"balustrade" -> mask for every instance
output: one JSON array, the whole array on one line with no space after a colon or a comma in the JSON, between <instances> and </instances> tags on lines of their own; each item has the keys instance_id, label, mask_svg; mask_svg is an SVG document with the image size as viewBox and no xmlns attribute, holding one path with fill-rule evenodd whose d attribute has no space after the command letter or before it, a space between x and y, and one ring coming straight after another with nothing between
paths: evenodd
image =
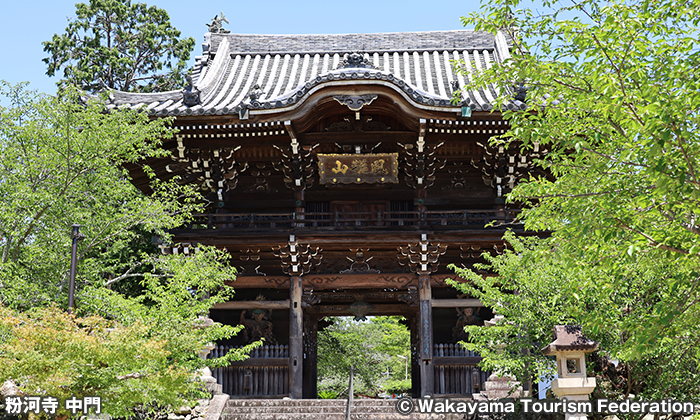
<instances>
[{"instance_id":1,"label":"balustrade","mask_svg":"<svg viewBox=\"0 0 700 420\"><path fill-rule=\"evenodd\" d=\"M475 352L466 350L462 345L450 343L442 344L434 344L433 355L435 395L469 395L480 392L483 388L484 383L488 377L488 373L484 372L477 366L482 358Z\"/></svg>"},{"instance_id":2,"label":"balustrade","mask_svg":"<svg viewBox=\"0 0 700 420\"><path fill-rule=\"evenodd\" d=\"M476 228L481 228L493 222L497 225L502 224L518 224L517 217L519 210L504 209L506 210L461 210L439 211L374 211L342 212L272 213L223 213L195 215L189 227L193 229L226 229L293 228L305 227L309 228L338 227L351 227L355 228L399 226L450 226L459 227L470 226Z\"/></svg>"},{"instance_id":3,"label":"balustrade","mask_svg":"<svg viewBox=\"0 0 700 420\"><path fill-rule=\"evenodd\" d=\"M233 396L283 396L289 394L289 345L270 345L258 347L252 350L246 360L232 362L230 366L213 369L213 375L222 386L223 393ZM226 355L229 351L241 347L218 345L210 353L208 358L217 358Z\"/></svg>"}]
</instances>

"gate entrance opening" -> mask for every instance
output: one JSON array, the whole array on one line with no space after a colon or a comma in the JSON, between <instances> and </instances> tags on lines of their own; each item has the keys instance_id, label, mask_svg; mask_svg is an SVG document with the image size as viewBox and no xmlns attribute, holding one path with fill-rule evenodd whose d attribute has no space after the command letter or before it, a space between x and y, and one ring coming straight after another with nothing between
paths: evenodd
<instances>
[{"instance_id":1,"label":"gate entrance opening","mask_svg":"<svg viewBox=\"0 0 700 420\"><path fill-rule=\"evenodd\" d=\"M343 398L347 396L350 366L354 366L354 394L363 396L385 398L395 397L401 395L411 395L411 379L413 370L411 364L411 337L406 318L399 316L370 316L363 320L357 320L352 317L329 317L320 319L317 344L317 394L319 398Z\"/></svg>"}]
</instances>

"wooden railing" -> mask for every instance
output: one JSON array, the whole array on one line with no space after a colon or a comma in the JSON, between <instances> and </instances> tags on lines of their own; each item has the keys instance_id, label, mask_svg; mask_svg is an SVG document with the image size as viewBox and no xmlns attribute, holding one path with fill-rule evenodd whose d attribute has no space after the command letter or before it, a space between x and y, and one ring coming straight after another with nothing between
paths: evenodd
<instances>
[{"instance_id":1,"label":"wooden railing","mask_svg":"<svg viewBox=\"0 0 700 420\"><path fill-rule=\"evenodd\" d=\"M521 210L505 209L503 210L455 210L443 211L433 210L429 211L365 212L333 212L285 213L215 213L195 215L189 227L196 229L234 229L257 228L340 227L376 227L405 226L471 226L477 228L493 223L497 226L507 224L518 224L517 216Z\"/></svg>"},{"instance_id":2,"label":"wooden railing","mask_svg":"<svg viewBox=\"0 0 700 420\"><path fill-rule=\"evenodd\" d=\"M434 344L433 354L434 378L435 393L438 395L469 395L480 392L483 388L484 383L488 377L487 373L482 371L477 365L481 360L481 357L473 352L465 350L462 345L449 343L447 344Z\"/></svg>"},{"instance_id":3,"label":"wooden railing","mask_svg":"<svg viewBox=\"0 0 700 420\"><path fill-rule=\"evenodd\" d=\"M222 392L233 397L276 396L287 396L289 392L289 346L285 345L260 346L251 352L248 360L232 362L228 367L213 369L213 375L222 386ZM239 347L233 346L218 346L210 353L209 358L223 357L230 350Z\"/></svg>"}]
</instances>

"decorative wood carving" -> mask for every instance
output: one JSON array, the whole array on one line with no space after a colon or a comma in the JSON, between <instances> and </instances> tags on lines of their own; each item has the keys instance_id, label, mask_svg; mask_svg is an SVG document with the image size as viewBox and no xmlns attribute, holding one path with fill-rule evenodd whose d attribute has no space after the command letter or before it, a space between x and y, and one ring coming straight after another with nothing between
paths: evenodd
<instances>
[{"instance_id":1,"label":"decorative wood carving","mask_svg":"<svg viewBox=\"0 0 700 420\"><path fill-rule=\"evenodd\" d=\"M343 145L336 143L335 142L335 146L342 150L343 154L352 154L350 153L360 154L365 153L370 154L382 144L382 142L379 142L374 145L370 145L366 144L362 145L353 145L349 144Z\"/></svg>"},{"instance_id":2,"label":"decorative wood carving","mask_svg":"<svg viewBox=\"0 0 700 420\"><path fill-rule=\"evenodd\" d=\"M265 164L256 164L256 168L248 170L250 174L255 177L255 183L250 187L244 190L245 193L258 193L262 192L267 193L274 193L278 191L270 186L267 180L270 176L272 172L270 169L267 169Z\"/></svg>"},{"instance_id":3,"label":"decorative wood carving","mask_svg":"<svg viewBox=\"0 0 700 420\"><path fill-rule=\"evenodd\" d=\"M223 194L235 188L238 182L238 176L248 168L248 163L241 164L235 161L234 153L242 147L209 149L205 148L195 148L187 149L184 145L183 137L177 137L177 155L172 157L177 163L167 165L166 170L171 173L184 171L185 175L180 178L180 184L195 183L201 189L210 191L215 194L215 199L222 203L224 199Z\"/></svg>"},{"instance_id":4,"label":"decorative wood carving","mask_svg":"<svg viewBox=\"0 0 700 420\"><path fill-rule=\"evenodd\" d=\"M249 248L244 250L242 248L239 252L239 260L247 264L238 267L240 274L250 273L254 273L260 275L265 275L259 272L260 264L256 264L260 259L260 249L251 249ZM249 263L252 262L252 264Z\"/></svg>"},{"instance_id":5,"label":"decorative wood carving","mask_svg":"<svg viewBox=\"0 0 700 420\"><path fill-rule=\"evenodd\" d=\"M319 247L313 248L308 244L299 244L296 240L295 235L291 235L287 244L272 248L274 255L280 258L283 271L287 274L295 276L300 276L309 272L311 269L319 264L322 258L320 254L321 250Z\"/></svg>"},{"instance_id":6,"label":"decorative wood carving","mask_svg":"<svg viewBox=\"0 0 700 420\"><path fill-rule=\"evenodd\" d=\"M279 150L282 155L282 159L277 163L273 163L274 169L283 173L284 177L285 186L290 189L297 191L301 191L311 187L314 181L313 176L315 170L315 166L312 155L314 150L319 144L304 148L298 142L295 134L291 127L291 123L286 122L285 126L291 138L291 142L289 148L283 148L273 143L273 147Z\"/></svg>"},{"instance_id":7,"label":"decorative wood carving","mask_svg":"<svg viewBox=\"0 0 700 420\"><path fill-rule=\"evenodd\" d=\"M419 275L426 275L438 270L438 261L440 256L445 254L447 250L447 246L443 247L439 244L435 245L430 244L426 234L422 234L421 239L416 245L410 244L406 247L398 247L399 253L399 264L404 265L408 265L413 271Z\"/></svg>"},{"instance_id":8,"label":"decorative wood carving","mask_svg":"<svg viewBox=\"0 0 700 420\"><path fill-rule=\"evenodd\" d=\"M399 301L401 301L409 305L415 305L419 302L419 297L417 289L415 286L409 286L408 291L409 289L409 293L399 296Z\"/></svg>"},{"instance_id":9,"label":"decorative wood carving","mask_svg":"<svg viewBox=\"0 0 700 420\"><path fill-rule=\"evenodd\" d=\"M344 117L342 121L338 121L330 124L329 126L325 128L325 131L330 132L358 132L381 131L388 131L392 128L382 121L375 121L372 116L367 116L358 118L357 114Z\"/></svg>"},{"instance_id":10,"label":"decorative wood carving","mask_svg":"<svg viewBox=\"0 0 700 420\"><path fill-rule=\"evenodd\" d=\"M366 258L365 253L370 250L368 249L350 249L351 252L355 253L354 258L346 257L351 263L350 268L340 271L340 274L364 274L368 273L377 274L381 272L375 269L371 269L368 263L373 257Z\"/></svg>"},{"instance_id":11,"label":"decorative wood carving","mask_svg":"<svg viewBox=\"0 0 700 420\"><path fill-rule=\"evenodd\" d=\"M436 154L436 150L442 146L445 142L430 146L425 144L421 136L415 147L413 144L408 144L396 143L403 148L405 157L403 159L406 184L413 189L425 189L433 185L435 181L435 174L437 170L444 168L446 161L442 159L437 159Z\"/></svg>"},{"instance_id":12,"label":"decorative wood carving","mask_svg":"<svg viewBox=\"0 0 700 420\"><path fill-rule=\"evenodd\" d=\"M340 276L334 276L308 276L303 279L304 283L314 287L315 288L320 288L322 287L327 288L335 283L339 281L344 277Z\"/></svg>"},{"instance_id":13,"label":"decorative wood carving","mask_svg":"<svg viewBox=\"0 0 700 420\"><path fill-rule=\"evenodd\" d=\"M333 98L339 103L348 107L352 111L356 112L361 110L363 106L371 104L379 95L373 94L355 95L334 95Z\"/></svg>"},{"instance_id":14,"label":"decorative wood carving","mask_svg":"<svg viewBox=\"0 0 700 420\"><path fill-rule=\"evenodd\" d=\"M415 284L417 280L415 276L407 274L383 274L378 276L378 279L382 281L386 284L394 286L398 289L405 288L412 284Z\"/></svg>"},{"instance_id":15,"label":"decorative wood carving","mask_svg":"<svg viewBox=\"0 0 700 420\"><path fill-rule=\"evenodd\" d=\"M364 121L362 128L363 131L388 131L392 128L385 123L381 121L375 121L371 116L367 116Z\"/></svg>"},{"instance_id":16,"label":"decorative wood carving","mask_svg":"<svg viewBox=\"0 0 700 420\"><path fill-rule=\"evenodd\" d=\"M354 125L349 117L344 117L343 121L333 122L329 126L325 128L325 131L330 132L350 132L354 131Z\"/></svg>"},{"instance_id":17,"label":"decorative wood carving","mask_svg":"<svg viewBox=\"0 0 700 420\"><path fill-rule=\"evenodd\" d=\"M453 164L448 167L448 172L452 175L452 179L450 181L450 185L443 187L443 190L472 190L476 188L474 186L469 184L464 174L468 172L468 168L464 167L463 162L453 162Z\"/></svg>"},{"instance_id":18,"label":"decorative wood carving","mask_svg":"<svg viewBox=\"0 0 700 420\"><path fill-rule=\"evenodd\" d=\"M312 274L303 276L302 283L304 288L313 288L315 293L321 290L337 290L344 289L348 290L365 289L388 289L405 290L412 286L418 286L418 276L411 273L385 273L381 274L332 274L328 275ZM289 289L290 276L270 276L238 275L235 281L227 281L226 284L232 287L240 289L266 288L275 289ZM447 287L445 280L449 278L461 281L455 274L434 274L430 276L431 287Z\"/></svg>"},{"instance_id":19,"label":"decorative wood carving","mask_svg":"<svg viewBox=\"0 0 700 420\"><path fill-rule=\"evenodd\" d=\"M543 158L548 152L548 149L543 149L537 144L535 144L533 150L526 155L519 154L517 151L510 153L503 145L493 146L481 143L476 143L485 151L481 159L475 162L472 158L471 164L482 172L482 178L485 184L495 189L498 197L500 197L510 192L518 181L525 177L533 176L540 176L545 174L543 170L538 166L534 164L534 160Z\"/></svg>"},{"instance_id":20,"label":"decorative wood carving","mask_svg":"<svg viewBox=\"0 0 700 420\"><path fill-rule=\"evenodd\" d=\"M490 248L484 248L478 245L460 245L460 258L465 259L476 259L480 258L484 252L488 252L492 255L501 253L504 248L504 244L495 244Z\"/></svg>"},{"instance_id":21,"label":"decorative wood carving","mask_svg":"<svg viewBox=\"0 0 700 420\"><path fill-rule=\"evenodd\" d=\"M398 153L389 153L387 154L318 154L320 183L325 184L396 183L398 183Z\"/></svg>"},{"instance_id":22,"label":"decorative wood carving","mask_svg":"<svg viewBox=\"0 0 700 420\"><path fill-rule=\"evenodd\" d=\"M305 288L302 295L302 303L306 306L312 306L317 304L321 302L322 298L315 294L314 295L313 289L307 288Z\"/></svg>"},{"instance_id":23,"label":"decorative wood carving","mask_svg":"<svg viewBox=\"0 0 700 420\"><path fill-rule=\"evenodd\" d=\"M354 315L354 321L365 321L367 320L366 316L374 310L375 306L371 304L366 302L361 295L355 302L345 308L347 311Z\"/></svg>"},{"instance_id":24,"label":"decorative wood carving","mask_svg":"<svg viewBox=\"0 0 700 420\"><path fill-rule=\"evenodd\" d=\"M287 277L265 277L263 278L264 284L268 284L268 287L277 288L288 288L289 286L289 278Z\"/></svg>"}]
</instances>

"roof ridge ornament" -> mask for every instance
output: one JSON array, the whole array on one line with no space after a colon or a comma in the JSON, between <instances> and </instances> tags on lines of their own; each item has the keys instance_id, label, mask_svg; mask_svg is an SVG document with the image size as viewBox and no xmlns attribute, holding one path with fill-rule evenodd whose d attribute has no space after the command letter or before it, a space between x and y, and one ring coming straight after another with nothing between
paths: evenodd
<instances>
[{"instance_id":1,"label":"roof ridge ornament","mask_svg":"<svg viewBox=\"0 0 700 420\"><path fill-rule=\"evenodd\" d=\"M361 51L354 51L356 52L346 53L342 62L338 67L338 69L345 68L366 68L377 69L364 55Z\"/></svg>"},{"instance_id":2,"label":"roof ridge ornament","mask_svg":"<svg viewBox=\"0 0 700 420\"><path fill-rule=\"evenodd\" d=\"M200 92L198 88L194 85L192 77L189 73L186 77L187 83L187 87L182 91L183 97L183 101L184 105L190 107L198 105L201 103L200 98Z\"/></svg>"},{"instance_id":3,"label":"roof ridge ornament","mask_svg":"<svg viewBox=\"0 0 700 420\"><path fill-rule=\"evenodd\" d=\"M214 33L220 33L225 34L230 32L229 30L222 28L223 22L230 23L226 18L223 11L220 12L221 18L217 15L211 19L211 23L205 25L209 27L209 32Z\"/></svg>"}]
</instances>

